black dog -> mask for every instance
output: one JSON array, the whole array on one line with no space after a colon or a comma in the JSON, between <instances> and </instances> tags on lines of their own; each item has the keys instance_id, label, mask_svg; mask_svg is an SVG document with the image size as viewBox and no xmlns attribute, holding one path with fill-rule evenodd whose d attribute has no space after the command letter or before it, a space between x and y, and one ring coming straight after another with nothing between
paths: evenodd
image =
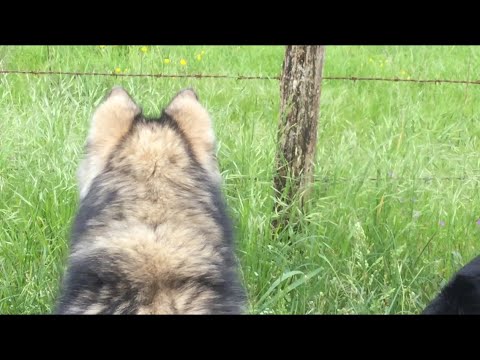
<instances>
[{"instance_id":1,"label":"black dog","mask_svg":"<svg viewBox=\"0 0 480 360\"><path fill-rule=\"evenodd\" d=\"M424 309L423 314L480 314L480 256L478 256L456 273L450 282L443 288L438 296Z\"/></svg>"}]
</instances>

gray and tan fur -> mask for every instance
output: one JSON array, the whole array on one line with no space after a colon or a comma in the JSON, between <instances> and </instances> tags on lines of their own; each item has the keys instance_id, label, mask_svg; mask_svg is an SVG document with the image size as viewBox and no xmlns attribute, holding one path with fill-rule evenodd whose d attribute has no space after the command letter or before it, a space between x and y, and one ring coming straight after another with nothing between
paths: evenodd
<instances>
[{"instance_id":1,"label":"gray and tan fur","mask_svg":"<svg viewBox=\"0 0 480 360\"><path fill-rule=\"evenodd\" d=\"M117 86L107 96L94 113L87 142L85 159L81 163L78 173L80 205L72 230L70 254L56 313L79 314L191 314L243 313L245 303L245 294L237 275L237 264L234 256L232 228L221 192L221 179L215 155L215 140L210 117L192 90L184 90L177 94L158 119L147 119L125 90Z\"/></svg>"}]
</instances>

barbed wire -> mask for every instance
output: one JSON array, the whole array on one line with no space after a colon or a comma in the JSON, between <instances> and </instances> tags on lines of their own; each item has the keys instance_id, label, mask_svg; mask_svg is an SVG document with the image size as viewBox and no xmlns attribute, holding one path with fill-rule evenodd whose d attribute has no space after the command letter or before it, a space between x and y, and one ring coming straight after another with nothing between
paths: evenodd
<instances>
[{"instance_id":1,"label":"barbed wire","mask_svg":"<svg viewBox=\"0 0 480 360\"><path fill-rule=\"evenodd\" d=\"M131 74L108 72L83 72L61 71L48 71L26 70L0 70L0 74L9 75L9 74L18 75L54 75L77 76L92 76L117 77L170 78L183 78L202 79L206 78L221 79L244 80L280 80L280 76L258 76L236 75L214 74L175 74L153 73L142 74L144 73ZM463 80L441 79L422 79L402 78L394 77L390 78L386 77L372 77L350 76L324 76L322 80L354 81L373 81L396 82L425 83L441 84L443 83L480 85L480 80Z\"/></svg>"},{"instance_id":2,"label":"barbed wire","mask_svg":"<svg viewBox=\"0 0 480 360\"><path fill-rule=\"evenodd\" d=\"M465 181L469 180L480 181L480 174L478 175L452 176L435 176L413 177L398 177L394 176L376 177L368 177L364 179L357 177L356 178L340 177L314 175L312 179L316 182L331 183L340 182L363 181L389 182L400 181L417 181L430 182L435 180L440 181ZM264 182L272 182L273 177L264 177L236 174L223 174L224 177L229 180L242 179L252 180Z\"/></svg>"},{"instance_id":3,"label":"barbed wire","mask_svg":"<svg viewBox=\"0 0 480 360\"><path fill-rule=\"evenodd\" d=\"M206 78L221 79L244 80L280 80L280 76L256 76L213 74L166 74L160 73L148 74L134 74L98 72L49 71L27 70L0 70L0 74L9 75L34 75L45 76L54 75L79 76L127 77L146 78L150 77L155 78L185 78L202 79ZM369 177L365 179L357 178L342 178L314 175L314 181L326 183L345 182L354 180L363 181L420 181L429 182L434 180L443 181L453 181L480 180L480 175L453 176L447 176L439 177L435 176L413 177L398 177L394 176L376 177ZM431 83L438 84L443 83L480 85L480 80L462 80L440 79L424 79L373 77L345 76L324 76L322 80L359 81L375 81L398 82L425 83ZM263 179L259 177L253 176L233 174L224 174L229 179L252 179L256 181L272 182L270 178Z\"/></svg>"},{"instance_id":4,"label":"barbed wire","mask_svg":"<svg viewBox=\"0 0 480 360\"><path fill-rule=\"evenodd\" d=\"M112 73L104 72L81 72L59 71L47 71L25 70L0 70L0 74L41 75L56 75L79 76L95 76L118 77L142 77L165 78L217 78L241 80L279 80L279 77L257 76L249 76L237 75L239 76L216 74L165 74L161 73L151 74L130 74L110 72Z\"/></svg>"}]
</instances>

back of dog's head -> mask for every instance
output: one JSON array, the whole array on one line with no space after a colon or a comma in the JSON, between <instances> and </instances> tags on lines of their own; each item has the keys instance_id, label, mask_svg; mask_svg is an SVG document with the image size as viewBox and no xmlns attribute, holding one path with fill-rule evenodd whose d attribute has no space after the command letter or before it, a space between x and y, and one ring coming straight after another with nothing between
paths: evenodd
<instances>
[{"instance_id":1,"label":"back of dog's head","mask_svg":"<svg viewBox=\"0 0 480 360\"><path fill-rule=\"evenodd\" d=\"M478 256L457 272L449 283L442 289L440 293L424 310L422 314L480 314L480 256Z\"/></svg>"},{"instance_id":2,"label":"back of dog's head","mask_svg":"<svg viewBox=\"0 0 480 360\"><path fill-rule=\"evenodd\" d=\"M189 165L198 165L209 173L212 178L218 180L218 172L215 154L215 139L211 120L207 112L198 100L197 96L193 90L189 89L181 91L175 96L162 114L159 119L148 119L143 116L140 108L123 88L116 87L107 96L95 112L92 119L86 149L87 154L78 171L78 177L81 199L86 196L94 179L107 168L121 167L126 171L132 171L137 182L147 181L152 175L174 176L175 171L182 169Z\"/></svg>"}]
</instances>

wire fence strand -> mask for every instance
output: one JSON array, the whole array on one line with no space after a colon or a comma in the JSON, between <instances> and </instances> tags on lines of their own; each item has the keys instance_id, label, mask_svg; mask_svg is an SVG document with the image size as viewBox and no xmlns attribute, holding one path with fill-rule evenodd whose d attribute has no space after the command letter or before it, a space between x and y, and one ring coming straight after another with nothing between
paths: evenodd
<instances>
[{"instance_id":1,"label":"wire fence strand","mask_svg":"<svg viewBox=\"0 0 480 360\"><path fill-rule=\"evenodd\" d=\"M445 181L480 181L480 175L450 176L439 176L409 177L398 177L394 176L376 177L371 177L363 178L359 177L355 178L326 176L314 175L312 179L316 182L327 183L337 183L357 181L364 182L362 181L383 182L398 182L417 181L422 182ZM264 177L236 174L223 174L224 177L231 180L252 180L262 182L271 182L271 177Z\"/></svg>"},{"instance_id":2,"label":"wire fence strand","mask_svg":"<svg viewBox=\"0 0 480 360\"><path fill-rule=\"evenodd\" d=\"M208 78L213 79L250 80L280 80L280 76L252 76L238 75L212 74L175 74L153 73L143 73L131 74L108 72L84 72L62 71L15 70L8 70L0 69L0 74L9 75L19 75L50 76L54 75L75 76L129 77L134 78L181 78L204 79ZM480 80L463 80L441 79L421 79L401 78L345 76L324 76L322 80L354 81L373 81L396 82L425 83L442 84L440 83L455 84L463 84L480 85ZM480 181L480 175L453 176L447 176L443 177L431 176L407 178L397 177L369 177L364 180L371 181L419 181L430 182L435 180L440 181L464 181L469 180ZM330 183L352 181L353 179L324 176L314 176L314 182ZM226 176L231 179L237 179L248 178L257 181L263 181L261 177L256 177L230 174Z\"/></svg>"},{"instance_id":3,"label":"wire fence strand","mask_svg":"<svg viewBox=\"0 0 480 360\"><path fill-rule=\"evenodd\" d=\"M209 78L214 79L249 80L280 80L280 76L258 76L236 75L214 74L185 74L143 73L131 74L108 72L83 72L61 71L48 71L26 70L0 70L0 74L9 75L9 74L18 75L54 75L77 76L92 76L115 77L154 78L180 78L203 79ZM372 81L395 82L425 83L440 84L444 83L451 84L463 84L480 85L480 80L464 80L442 79L420 79L389 77L372 77L350 76L324 76L322 80L347 81Z\"/></svg>"}]
</instances>

